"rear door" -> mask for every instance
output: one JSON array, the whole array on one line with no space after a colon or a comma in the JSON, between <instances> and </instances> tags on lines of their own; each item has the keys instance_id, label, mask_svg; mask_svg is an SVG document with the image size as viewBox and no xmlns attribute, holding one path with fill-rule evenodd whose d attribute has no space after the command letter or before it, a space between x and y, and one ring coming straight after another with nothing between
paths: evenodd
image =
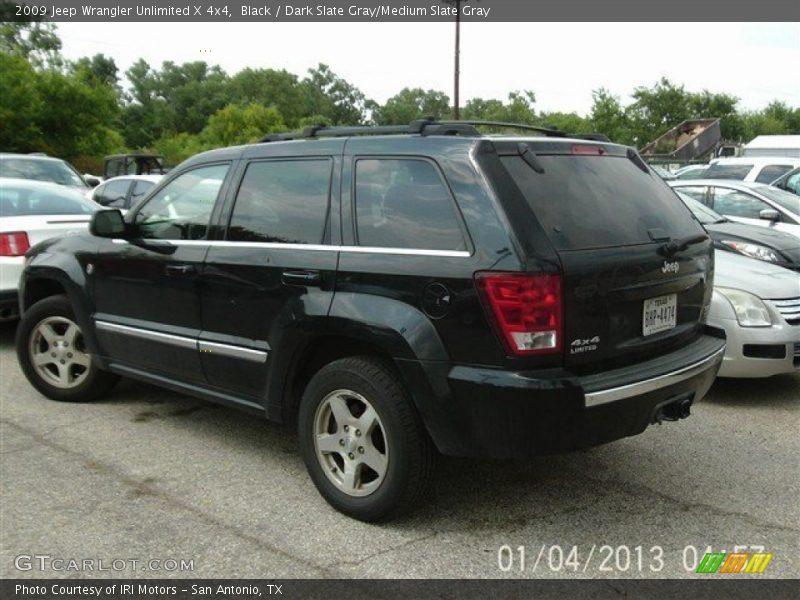
<instances>
[{"instance_id":1,"label":"rear door","mask_svg":"<svg viewBox=\"0 0 800 600\"><path fill-rule=\"evenodd\" d=\"M332 225L331 204L338 206L338 178L343 141L320 143L319 153L312 156L284 156L250 160L243 163L239 183L228 204L220 238L212 244L206 259L202 282L202 312L203 330L200 336L201 362L209 384L252 400L258 406L265 399L268 370L276 348L289 353L294 344L300 342L303 328L313 327L313 321L327 315L333 295L338 254L338 216Z\"/></svg>"},{"instance_id":2,"label":"rear door","mask_svg":"<svg viewBox=\"0 0 800 600\"><path fill-rule=\"evenodd\" d=\"M548 141L526 144L497 144L503 165L516 184L558 254L564 272L564 364L578 371L590 372L617 365L630 364L681 346L699 335L698 321L711 289L712 244L703 228L672 190L634 154L619 146L565 141ZM530 151L524 159L519 153Z\"/></svg>"}]
</instances>

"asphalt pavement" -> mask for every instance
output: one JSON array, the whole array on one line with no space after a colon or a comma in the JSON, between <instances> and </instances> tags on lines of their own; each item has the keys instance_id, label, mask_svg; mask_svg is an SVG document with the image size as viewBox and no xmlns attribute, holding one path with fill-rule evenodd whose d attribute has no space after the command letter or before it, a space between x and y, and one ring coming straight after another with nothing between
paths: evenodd
<instances>
[{"instance_id":1,"label":"asphalt pavement","mask_svg":"<svg viewBox=\"0 0 800 600\"><path fill-rule=\"evenodd\" d=\"M587 451L515 462L441 459L431 497L422 509L398 521L377 525L363 524L336 513L319 496L305 473L294 432L250 415L124 379L109 397L87 405L47 401L26 382L17 364L13 346L13 325L0 324L0 577L373 577L381 578L610 577L697 577L693 568L707 551L760 550L774 555L761 577L796 577L800 570L800 373L763 380L718 380L688 420L651 427L644 434Z\"/></svg>"}]
</instances>

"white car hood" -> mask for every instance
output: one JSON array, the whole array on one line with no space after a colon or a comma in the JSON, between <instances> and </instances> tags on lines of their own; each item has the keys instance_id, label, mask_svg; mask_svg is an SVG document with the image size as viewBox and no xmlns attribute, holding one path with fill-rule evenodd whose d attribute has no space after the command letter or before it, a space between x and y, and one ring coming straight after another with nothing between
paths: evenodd
<instances>
[{"instance_id":1,"label":"white car hood","mask_svg":"<svg viewBox=\"0 0 800 600\"><path fill-rule=\"evenodd\" d=\"M747 291L765 299L795 298L800 297L800 274L791 270L776 266L768 262L754 259L731 252L720 250L715 250L715 270L714 283L715 287L727 287Z\"/></svg>"}]
</instances>

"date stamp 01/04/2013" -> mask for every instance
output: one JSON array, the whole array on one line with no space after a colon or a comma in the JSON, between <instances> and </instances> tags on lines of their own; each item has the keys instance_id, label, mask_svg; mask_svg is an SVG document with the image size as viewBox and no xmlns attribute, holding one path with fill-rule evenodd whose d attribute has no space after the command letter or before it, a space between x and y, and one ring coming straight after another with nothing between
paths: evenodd
<instances>
[{"instance_id":1,"label":"date stamp 01/04/2013","mask_svg":"<svg viewBox=\"0 0 800 600\"><path fill-rule=\"evenodd\" d=\"M775 555L758 545L736 545L730 551L714 549L710 546L687 545L680 551L667 553L661 545L604 545L569 546L544 544L533 548L524 545L512 546L507 544L499 547L497 554L497 567L502 573L533 574L539 572L588 574L607 573L669 573L682 572L699 574L762 575Z\"/></svg>"}]
</instances>

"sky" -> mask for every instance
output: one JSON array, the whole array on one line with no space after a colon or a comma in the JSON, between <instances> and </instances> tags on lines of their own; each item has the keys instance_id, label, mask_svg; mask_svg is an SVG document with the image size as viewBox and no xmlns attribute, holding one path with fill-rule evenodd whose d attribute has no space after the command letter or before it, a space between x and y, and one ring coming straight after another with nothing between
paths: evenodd
<instances>
[{"instance_id":1,"label":"sky","mask_svg":"<svg viewBox=\"0 0 800 600\"><path fill-rule=\"evenodd\" d=\"M742 109L760 109L775 99L800 107L797 67L800 63L800 23L462 23L461 101L474 97L506 99L511 90L534 90L537 111L590 112L592 91L603 86L627 102L635 86L652 86L662 75L692 91L729 92L740 98ZM82 23L58 23L64 54L69 60L101 52L114 58L122 73L140 57L155 66L167 59L177 63L200 60L219 65L230 75L245 67L285 69L300 76L321 61L379 103L408 86L445 91L452 99L454 25L447 23Z\"/></svg>"}]
</instances>

